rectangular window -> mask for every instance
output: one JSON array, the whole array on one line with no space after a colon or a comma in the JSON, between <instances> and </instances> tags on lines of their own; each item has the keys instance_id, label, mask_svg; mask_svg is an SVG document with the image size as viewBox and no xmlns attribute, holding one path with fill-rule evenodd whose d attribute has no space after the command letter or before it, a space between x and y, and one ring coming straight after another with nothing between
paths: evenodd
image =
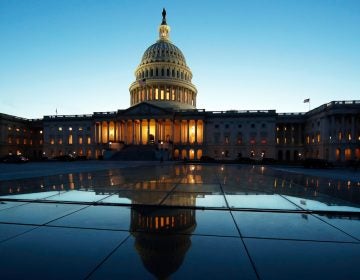
<instances>
[{"instance_id":1,"label":"rectangular window","mask_svg":"<svg viewBox=\"0 0 360 280\"><path fill-rule=\"evenodd\" d=\"M78 140L78 144L81 144L79 145L83 144L83 140L82 136L79 136Z\"/></svg>"},{"instance_id":2,"label":"rectangular window","mask_svg":"<svg viewBox=\"0 0 360 280\"><path fill-rule=\"evenodd\" d=\"M68 140L68 144L71 145L73 144L73 136L71 135L69 135Z\"/></svg>"},{"instance_id":3,"label":"rectangular window","mask_svg":"<svg viewBox=\"0 0 360 280\"><path fill-rule=\"evenodd\" d=\"M89 135L87 138L87 144L91 144L91 137Z\"/></svg>"}]
</instances>

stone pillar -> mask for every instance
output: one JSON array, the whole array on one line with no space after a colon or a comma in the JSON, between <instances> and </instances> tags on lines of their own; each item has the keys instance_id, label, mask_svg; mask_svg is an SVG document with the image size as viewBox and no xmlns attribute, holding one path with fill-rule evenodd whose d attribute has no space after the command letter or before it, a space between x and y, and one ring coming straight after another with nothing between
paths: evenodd
<instances>
[{"instance_id":1,"label":"stone pillar","mask_svg":"<svg viewBox=\"0 0 360 280\"><path fill-rule=\"evenodd\" d=\"M162 139L165 143L166 138L165 133L166 120L165 118L162 122Z\"/></svg>"},{"instance_id":2,"label":"stone pillar","mask_svg":"<svg viewBox=\"0 0 360 280\"><path fill-rule=\"evenodd\" d=\"M187 120L187 142L186 140L187 144L189 144L189 137L190 131L189 120Z\"/></svg>"},{"instance_id":3,"label":"stone pillar","mask_svg":"<svg viewBox=\"0 0 360 280\"><path fill-rule=\"evenodd\" d=\"M125 143L128 144L129 144L128 131L128 120L125 120Z\"/></svg>"},{"instance_id":4,"label":"stone pillar","mask_svg":"<svg viewBox=\"0 0 360 280\"><path fill-rule=\"evenodd\" d=\"M183 143L182 138L182 120L179 120L180 134L180 144L182 144Z\"/></svg>"},{"instance_id":5,"label":"stone pillar","mask_svg":"<svg viewBox=\"0 0 360 280\"><path fill-rule=\"evenodd\" d=\"M158 121L159 120L155 119L155 131L154 140L157 145L157 143L159 138L158 135Z\"/></svg>"},{"instance_id":6,"label":"stone pillar","mask_svg":"<svg viewBox=\"0 0 360 280\"><path fill-rule=\"evenodd\" d=\"M172 134L170 139L173 143L175 138L174 135L174 118L171 122L172 128Z\"/></svg>"},{"instance_id":7,"label":"stone pillar","mask_svg":"<svg viewBox=\"0 0 360 280\"><path fill-rule=\"evenodd\" d=\"M351 118L351 142L354 142L355 144L356 138L356 125L355 127L356 120L354 115L352 115ZM355 150L353 151L352 150L352 156L354 156L354 154Z\"/></svg>"},{"instance_id":8,"label":"stone pillar","mask_svg":"<svg viewBox=\"0 0 360 280\"><path fill-rule=\"evenodd\" d=\"M149 142L150 138L149 140L150 136L150 119L147 119L147 140L148 144Z\"/></svg>"},{"instance_id":9,"label":"stone pillar","mask_svg":"<svg viewBox=\"0 0 360 280\"><path fill-rule=\"evenodd\" d=\"M100 139L100 143L104 143L102 141L102 121L101 121L99 126L99 130L100 134L99 133Z\"/></svg>"},{"instance_id":10,"label":"stone pillar","mask_svg":"<svg viewBox=\"0 0 360 280\"><path fill-rule=\"evenodd\" d=\"M111 122L107 121L107 142L109 142L109 133L110 127L109 129L110 123Z\"/></svg>"},{"instance_id":11,"label":"stone pillar","mask_svg":"<svg viewBox=\"0 0 360 280\"><path fill-rule=\"evenodd\" d=\"M144 144L142 142L142 119L140 119L140 136L139 134L140 138L139 136L140 140L140 145Z\"/></svg>"},{"instance_id":12,"label":"stone pillar","mask_svg":"<svg viewBox=\"0 0 360 280\"><path fill-rule=\"evenodd\" d=\"M135 131L135 120L131 120L132 122L132 130L133 128L132 135L132 144L135 144L136 139L135 136L136 136Z\"/></svg>"},{"instance_id":13,"label":"stone pillar","mask_svg":"<svg viewBox=\"0 0 360 280\"><path fill-rule=\"evenodd\" d=\"M195 120L195 144L199 143L198 142L197 136L197 132L198 120Z\"/></svg>"}]
</instances>

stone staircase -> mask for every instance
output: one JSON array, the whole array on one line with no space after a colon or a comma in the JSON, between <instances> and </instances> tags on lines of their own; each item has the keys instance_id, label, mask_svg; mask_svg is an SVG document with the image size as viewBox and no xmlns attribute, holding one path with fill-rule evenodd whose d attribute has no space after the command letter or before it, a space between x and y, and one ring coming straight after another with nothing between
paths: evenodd
<instances>
[{"instance_id":1,"label":"stone staircase","mask_svg":"<svg viewBox=\"0 0 360 280\"><path fill-rule=\"evenodd\" d=\"M154 161L161 160L162 157L164 161L165 160L169 160L169 151L163 150L158 150L155 145L126 145L119 151L113 154L109 159L110 160L123 160L146 161Z\"/></svg>"}]
</instances>

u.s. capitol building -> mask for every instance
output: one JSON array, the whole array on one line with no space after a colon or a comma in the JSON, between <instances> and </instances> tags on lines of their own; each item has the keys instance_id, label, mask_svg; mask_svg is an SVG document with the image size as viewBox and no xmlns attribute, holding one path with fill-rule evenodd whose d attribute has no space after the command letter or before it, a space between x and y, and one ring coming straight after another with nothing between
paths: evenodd
<instances>
[{"instance_id":1,"label":"u.s. capitol building","mask_svg":"<svg viewBox=\"0 0 360 280\"><path fill-rule=\"evenodd\" d=\"M0 157L10 154L22 154L31 158L38 158L43 156L52 157L68 154L74 154L90 158L137 159L142 158L183 159L198 160L205 156L217 159L260 158L270 158L282 161L296 161L302 158L317 158L341 162L360 159L360 101L332 101L305 113L278 113L274 110L216 111L208 111L196 108L197 90L192 81L192 73L181 50L170 41L170 27L166 21L166 14L163 10L163 18L159 30L159 38L154 44L147 48L135 72L135 80L130 86L130 107L112 112L97 112L87 115L62 115L44 116L41 120L25 119L0 113Z\"/></svg>"}]
</instances>

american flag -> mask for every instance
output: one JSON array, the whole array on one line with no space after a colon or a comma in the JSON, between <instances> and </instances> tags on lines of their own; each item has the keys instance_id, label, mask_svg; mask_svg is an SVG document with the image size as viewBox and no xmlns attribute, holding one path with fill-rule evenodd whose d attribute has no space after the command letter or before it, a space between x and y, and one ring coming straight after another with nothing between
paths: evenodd
<instances>
[{"instance_id":1,"label":"american flag","mask_svg":"<svg viewBox=\"0 0 360 280\"><path fill-rule=\"evenodd\" d=\"M304 99L303 103L309 103L310 102L310 98L306 98L308 99Z\"/></svg>"},{"instance_id":2,"label":"american flag","mask_svg":"<svg viewBox=\"0 0 360 280\"><path fill-rule=\"evenodd\" d=\"M139 85L141 86L145 86L146 84L146 79L145 78L140 80L139 81Z\"/></svg>"}]
</instances>

